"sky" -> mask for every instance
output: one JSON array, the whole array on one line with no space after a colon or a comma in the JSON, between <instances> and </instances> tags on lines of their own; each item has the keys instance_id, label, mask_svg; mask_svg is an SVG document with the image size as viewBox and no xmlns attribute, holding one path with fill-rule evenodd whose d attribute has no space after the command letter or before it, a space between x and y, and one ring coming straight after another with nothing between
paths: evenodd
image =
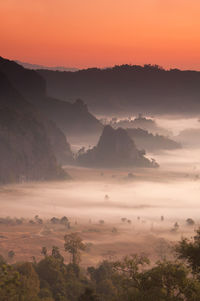
<instances>
[{"instance_id":1,"label":"sky","mask_svg":"<svg viewBox=\"0 0 200 301\"><path fill-rule=\"evenodd\" d=\"M7 58L20 60L26 62L51 66L60 66L84 68L91 67L106 67L121 64L157 64L167 68L193 69L200 70L200 0L195 0L0 0L0 55Z\"/></svg>"}]
</instances>

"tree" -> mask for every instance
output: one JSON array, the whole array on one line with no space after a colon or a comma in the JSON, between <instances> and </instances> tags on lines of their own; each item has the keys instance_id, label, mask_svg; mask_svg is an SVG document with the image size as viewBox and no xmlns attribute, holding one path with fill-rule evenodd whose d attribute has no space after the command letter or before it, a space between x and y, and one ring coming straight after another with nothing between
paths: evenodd
<instances>
[{"instance_id":1,"label":"tree","mask_svg":"<svg viewBox=\"0 0 200 301\"><path fill-rule=\"evenodd\" d=\"M79 149L77 153L77 158L79 155L83 155L86 151L85 147L83 147Z\"/></svg>"},{"instance_id":2,"label":"tree","mask_svg":"<svg viewBox=\"0 0 200 301\"><path fill-rule=\"evenodd\" d=\"M92 289L88 288L86 288L84 293L82 294L81 295L78 300L79 301L98 301L99 299Z\"/></svg>"},{"instance_id":3,"label":"tree","mask_svg":"<svg viewBox=\"0 0 200 301\"><path fill-rule=\"evenodd\" d=\"M178 222L175 222L173 228L172 227L171 232L177 232L179 230L179 226Z\"/></svg>"},{"instance_id":4,"label":"tree","mask_svg":"<svg viewBox=\"0 0 200 301\"><path fill-rule=\"evenodd\" d=\"M52 249L52 256L56 259L61 260L59 261L64 262L64 259L62 255L60 254L59 249L57 246L53 246Z\"/></svg>"},{"instance_id":5,"label":"tree","mask_svg":"<svg viewBox=\"0 0 200 301\"><path fill-rule=\"evenodd\" d=\"M42 247L41 254L43 254L46 258L47 254L47 248L46 247Z\"/></svg>"},{"instance_id":6,"label":"tree","mask_svg":"<svg viewBox=\"0 0 200 301\"><path fill-rule=\"evenodd\" d=\"M16 268L20 275L20 288L19 293L20 297L19 300L25 300L27 301L38 300L38 296L40 289L40 281L38 276L32 263L28 262L24 262L26 263L18 264L17 263Z\"/></svg>"},{"instance_id":7,"label":"tree","mask_svg":"<svg viewBox=\"0 0 200 301\"><path fill-rule=\"evenodd\" d=\"M156 266L149 270L142 273L140 290L141 296L141 300L155 300L155 299L159 301L163 300L170 301L186 301L184 300L197 301L200 291L200 287L199 283L190 276L190 272L183 264L179 262L174 262L164 261L162 262L158 262Z\"/></svg>"},{"instance_id":8,"label":"tree","mask_svg":"<svg viewBox=\"0 0 200 301\"><path fill-rule=\"evenodd\" d=\"M0 255L0 266L4 265L5 263L6 265L6 261L2 255Z\"/></svg>"},{"instance_id":9,"label":"tree","mask_svg":"<svg viewBox=\"0 0 200 301\"><path fill-rule=\"evenodd\" d=\"M195 223L193 219L189 218L186 220L186 222L188 226L192 226L196 224Z\"/></svg>"},{"instance_id":10,"label":"tree","mask_svg":"<svg viewBox=\"0 0 200 301\"><path fill-rule=\"evenodd\" d=\"M54 301L68 300L67 298L66 279L67 281L66 272L66 268L63 262L56 258L51 255L47 256L38 263L36 269L40 279L40 286L43 291L42 293L44 293L44 289L47 293L49 290L52 294L53 298Z\"/></svg>"},{"instance_id":11,"label":"tree","mask_svg":"<svg viewBox=\"0 0 200 301\"><path fill-rule=\"evenodd\" d=\"M188 266L192 268L193 273L197 275L200 281L200 227L196 232L196 234L192 240L190 240L186 238L184 238L176 245L175 250L176 253L179 259L185 259L188 265Z\"/></svg>"},{"instance_id":12,"label":"tree","mask_svg":"<svg viewBox=\"0 0 200 301\"><path fill-rule=\"evenodd\" d=\"M18 300L20 283L20 275L17 271L16 272L12 266L4 264L0 268L0 301L13 301Z\"/></svg>"},{"instance_id":13,"label":"tree","mask_svg":"<svg viewBox=\"0 0 200 301\"><path fill-rule=\"evenodd\" d=\"M8 257L10 260L14 260L13 259L15 255L15 252L12 250L11 249L8 253Z\"/></svg>"},{"instance_id":14,"label":"tree","mask_svg":"<svg viewBox=\"0 0 200 301\"><path fill-rule=\"evenodd\" d=\"M150 263L149 259L145 256L141 255L142 256L138 256L137 254L133 254L129 256L125 256L122 261L117 261L113 263L113 266L114 270L125 276L126 278L131 280L131 281L135 282L135 283L136 288L139 284L138 278L140 269L145 267L145 266L150 264Z\"/></svg>"},{"instance_id":15,"label":"tree","mask_svg":"<svg viewBox=\"0 0 200 301\"><path fill-rule=\"evenodd\" d=\"M67 217L65 216L64 216L60 219L60 223L66 225L67 225L69 221Z\"/></svg>"},{"instance_id":16,"label":"tree","mask_svg":"<svg viewBox=\"0 0 200 301\"><path fill-rule=\"evenodd\" d=\"M96 268L92 266L90 267L88 267L87 271L92 281L96 282L97 284L106 279L110 279L113 274L113 264L107 260L103 260Z\"/></svg>"},{"instance_id":17,"label":"tree","mask_svg":"<svg viewBox=\"0 0 200 301\"><path fill-rule=\"evenodd\" d=\"M145 265L150 263L149 262L148 258L142 256L132 255L133 256L126 257L121 261L115 262L113 265L114 270L121 276L121 281L118 282L118 287L121 287L122 291L119 299L122 300L147 301L195 301L199 301L200 289L200 283L190 276L190 272L182 263L165 261L159 262L151 269L145 269Z\"/></svg>"},{"instance_id":18,"label":"tree","mask_svg":"<svg viewBox=\"0 0 200 301\"><path fill-rule=\"evenodd\" d=\"M79 237L78 233L72 233L64 236L65 243L64 245L65 251L69 252L72 256L72 263L75 265L79 264L80 260L81 260L80 255L80 251L84 251L86 247L84 243L82 241L81 237Z\"/></svg>"},{"instance_id":19,"label":"tree","mask_svg":"<svg viewBox=\"0 0 200 301\"><path fill-rule=\"evenodd\" d=\"M50 222L53 224L59 224L60 220L58 218L54 217L50 219Z\"/></svg>"},{"instance_id":20,"label":"tree","mask_svg":"<svg viewBox=\"0 0 200 301\"><path fill-rule=\"evenodd\" d=\"M66 226L67 229L70 229L70 223L67 217L65 216L64 216L60 219L60 223Z\"/></svg>"}]
</instances>

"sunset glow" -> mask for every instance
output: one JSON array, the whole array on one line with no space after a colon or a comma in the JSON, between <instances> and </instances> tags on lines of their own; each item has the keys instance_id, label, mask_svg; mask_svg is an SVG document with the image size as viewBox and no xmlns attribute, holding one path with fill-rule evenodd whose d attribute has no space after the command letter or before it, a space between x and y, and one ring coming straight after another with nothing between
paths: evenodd
<instances>
[{"instance_id":1,"label":"sunset glow","mask_svg":"<svg viewBox=\"0 0 200 301\"><path fill-rule=\"evenodd\" d=\"M0 55L12 59L16 59L27 62L48 65L61 65L82 68L96 66L109 66L126 63L136 64L155 63L167 68L176 67L183 69L195 69L200 70L200 0L194 0L80 0L0 0Z\"/></svg>"}]
</instances>

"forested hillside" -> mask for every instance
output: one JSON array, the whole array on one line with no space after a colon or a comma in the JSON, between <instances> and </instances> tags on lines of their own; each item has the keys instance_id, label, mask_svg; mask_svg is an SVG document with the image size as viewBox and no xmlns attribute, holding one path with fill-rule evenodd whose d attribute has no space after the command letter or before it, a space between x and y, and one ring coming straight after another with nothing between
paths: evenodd
<instances>
[{"instance_id":1,"label":"forested hillside","mask_svg":"<svg viewBox=\"0 0 200 301\"><path fill-rule=\"evenodd\" d=\"M200 72L194 71L183 71L176 69L166 70L156 65L146 65L142 66L136 65L122 65L104 69L93 68L71 72L64 72L45 70L39 70L38 73L44 77L47 82L47 90L49 95L66 101L70 101L77 98L82 98L93 112L106 114L113 113L123 114L128 113L162 114L194 114L200 107L199 98L200 100Z\"/></svg>"}]
</instances>

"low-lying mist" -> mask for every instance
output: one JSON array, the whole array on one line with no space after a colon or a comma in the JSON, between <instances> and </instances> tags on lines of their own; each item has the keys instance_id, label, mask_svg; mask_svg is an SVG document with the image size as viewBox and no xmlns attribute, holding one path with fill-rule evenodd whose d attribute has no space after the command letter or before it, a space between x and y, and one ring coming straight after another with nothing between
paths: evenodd
<instances>
[{"instance_id":1,"label":"low-lying mist","mask_svg":"<svg viewBox=\"0 0 200 301\"><path fill-rule=\"evenodd\" d=\"M163 238L171 241L178 240L183 235L190 235L200 225L200 146L193 149L192 145L185 147L183 144L181 149L170 151L164 151L151 154L147 153L148 158L153 157L159 164L160 168L122 168L104 169L86 168L74 166L64 166L73 179L59 182L24 183L13 185L8 185L0 187L0 203L1 217L32 218L37 215L45 220L57 217L67 216L73 224L72 231L80 231L85 240L98 245L93 255L96 261L100 260L103 253L117 249L121 250L121 254L128 254L134 251L140 252L145 246L153 249L153 244L146 244L146 234L151 240ZM34 232L35 242L42 239L42 243L51 245L56 238L56 244L62 247L63 230L57 233L48 226L52 236L41 235L46 228L44 224ZM174 128L173 134L177 136L181 130L198 126L198 120L187 119L186 123L173 120L169 120L168 129L166 120L158 121L170 131ZM7 232L8 242L4 245L5 251L13 243ZM186 222L189 217L196 223L190 228ZM118 228L118 236L113 236L112 227ZM130 223L122 224L122 218L126 218ZM177 231L173 232L176 221L179 227ZM91 263L92 257L88 257L85 264ZM18 245L18 252L19 259L22 246ZM40 252L35 250L36 257ZM98 222L103 220L103 226ZM26 232L30 231L24 226ZM101 233L98 238L96 233Z\"/></svg>"},{"instance_id":2,"label":"low-lying mist","mask_svg":"<svg viewBox=\"0 0 200 301\"><path fill-rule=\"evenodd\" d=\"M1 215L6 216L25 216L30 217L36 214L45 217L66 215L70 217L82 217L96 219L103 218L108 221L116 220L122 217L126 217L134 220L138 216L149 219L159 219L162 214L168 219L184 219L188 217L198 219L200 207L199 199L200 187L200 165L198 161L199 150L184 150L180 150L171 152L165 152L156 156L156 160L160 163L160 168L155 170L150 168L144 169L112 169L104 170L73 167L66 167L72 177L72 181L56 182L34 183L25 183L17 185L10 185L2 187L0 191L1 203Z\"/></svg>"}]
</instances>

